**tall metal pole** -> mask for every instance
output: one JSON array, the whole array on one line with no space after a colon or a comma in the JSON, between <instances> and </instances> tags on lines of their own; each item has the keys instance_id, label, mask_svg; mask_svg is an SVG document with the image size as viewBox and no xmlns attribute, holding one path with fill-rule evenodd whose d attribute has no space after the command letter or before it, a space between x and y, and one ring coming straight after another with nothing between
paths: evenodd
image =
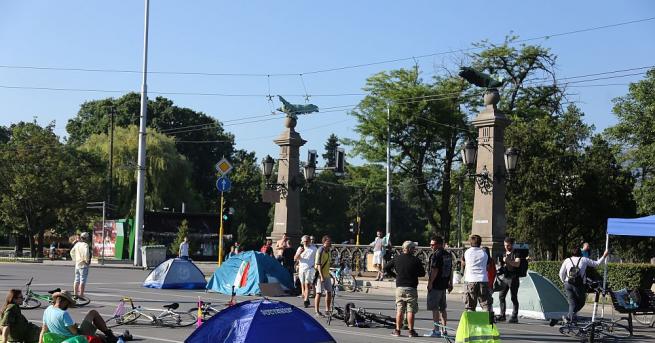
<instances>
[{"instance_id":1,"label":"tall metal pole","mask_svg":"<svg viewBox=\"0 0 655 343\"><path fill-rule=\"evenodd\" d=\"M386 187L386 233L387 237L390 237L391 219L391 201L390 197L391 191L391 178L390 155L390 105L387 101L387 134L386 169L387 174Z\"/></svg>"},{"instance_id":2,"label":"tall metal pole","mask_svg":"<svg viewBox=\"0 0 655 343\"><path fill-rule=\"evenodd\" d=\"M219 213L220 221L219 231L218 250L217 248L218 254L218 266L220 267L222 263L223 257L223 243L224 225L223 216L224 198L224 194L225 193L221 192L220 209Z\"/></svg>"},{"instance_id":3,"label":"tall metal pole","mask_svg":"<svg viewBox=\"0 0 655 343\"><path fill-rule=\"evenodd\" d=\"M106 237L105 232L106 210L106 203L104 200L102 203L102 252L101 256L102 256L101 264L104 265L105 261L105 241Z\"/></svg>"},{"instance_id":4,"label":"tall metal pole","mask_svg":"<svg viewBox=\"0 0 655 343\"><path fill-rule=\"evenodd\" d=\"M134 266L141 266L141 253L140 253L142 233L144 221L144 200L146 161L146 134L147 112L147 68L148 34L149 8L149 0L145 0L144 31L144 41L143 64L142 79L141 98L140 121L138 155L138 166L137 189L135 229L134 254Z\"/></svg>"},{"instance_id":5,"label":"tall metal pole","mask_svg":"<svg viewBox=\"0 0 655 343\"><path fill-rule=\"evenodd\" d=\"M461 247L462 237L462 203L463 185L464 177L462 176L459 181L458 189L457 204L457 224L458 228L457 237L457 247L459 248Z\"/></svg>"},{"instance_id":6,"label":"tall metal pole","mask_svg":"<svg viewBox=\"0 0 655 343\"><path fill-rule=\"evenodd\" d=\"M108 186L107 203L111 204L113 188L113 156L114 134L114 116L115 114L113 106L110 115L110 137L109 160L109 182Z\"/></svg>"}]
</instances>

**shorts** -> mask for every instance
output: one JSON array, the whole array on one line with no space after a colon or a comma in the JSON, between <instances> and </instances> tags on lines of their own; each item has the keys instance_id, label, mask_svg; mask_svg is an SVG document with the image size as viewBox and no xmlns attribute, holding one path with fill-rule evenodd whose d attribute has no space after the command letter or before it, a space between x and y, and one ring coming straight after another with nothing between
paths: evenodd
<instances>
[{"instance_id":1,"label":"shorts","mask_svg":"<svg viewBox=\"0 0 655 343\"><path fill-rule=\"evenodd\" d=\"M299 270L298 275L301 284L312 284L315 274L315 269L313 268L305 268L307 269L303 269Z\"/></svg>"},{"instance_id":2,"label":"shorts","mask_svg":"<svg viewBox=\"0 0 655 343\"><path fill-rule=\"evenodd\" d=\"M383 251L374 251L373 256L373 264L375 264L382 265L383 261Z\"/></svg>"},{"instance_id":3,"label":"shorts","mask_svg":"<svg viewBox=\"0 0 655 343\"><path fill-rule=\"evenodd\" d=\"M446 294L446 289L434 289L434 288L428 292L427 299L427 310L432 311L441 311L441 312L445 311L447 307Z\"/></svg>"},{"instance_id":4,"label":"shorts","mask_svg":"<svg viewBox=\"0 0 655 343\"><path fill-rule=\"evenodd\" d=\"M80 325L79 328L79 334L92 336L96 334L97 329L89 320L85 319L84 319Z\"/></svg>"},{"instance_id":5,"label":"shorts","mask_svg":"<svg viewBox=\"0 0 655 343\"><path fill-rule=\"evenodd\" d=\"M74 282L78 283L85 284L87 280L89 269L88 265L87 267L81 268L75 268L75 273Z\"/></svg>"},{"instance_id":6,"label":"shorts","mask_svg":"<svg viewBox=\"0 0 655 343\"><path fill-rule=\"evenodd\" d=\"M316 283L316 292L317 294L326 292L331 293L333 292L333 288L332 281L331 277L326 277L322 283L319 279Z\"/></svg>"},{"instance_id":7,"label":"shorts","mask_svg":"<svg viewBox=\"0 0 655 343\"><path fill-rule=\"evenodd\" d=\"M42 328L30 322L29 321L27 329L24 332L24 337L17 337L11 336L11 330L9 335L8 343L16 342L18 343L22 342L29 343L38 343L40 338L41 329ZM1 337L0 341L2 341Z\"/></svg>"},{"instance_id":8,"label":"shorts","mask_svg":"<svg viewBox=\"0 0 655 343\"><path fill-rule=\"evenodd\" d=\"M407 311L413 313L418 313L418 294L416 288L408 287L396 287L395 298L397 311L403 312Z\"/></svg>"}]
</instances>

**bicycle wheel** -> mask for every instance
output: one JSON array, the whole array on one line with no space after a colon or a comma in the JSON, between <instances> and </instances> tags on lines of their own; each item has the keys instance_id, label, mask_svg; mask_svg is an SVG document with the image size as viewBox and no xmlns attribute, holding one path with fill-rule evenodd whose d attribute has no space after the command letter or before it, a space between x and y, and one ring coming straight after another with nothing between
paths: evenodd
<instances>
[{"instance_id":1,"label":"bicycle wheel","mask_svg":"<svg viewBox=\"0 0 655 343\"><path fill-rule=\"evenodd\" d=\"M581 337L582 333L579 327L575 325L568 323L570 324L565 324L560 327L559 330L560 333L566 336L573 337Z\"/></svg>"},{"instance_id":2,"label":"bicycle wheel","mask_svg":"<svg viewBox=\"0 0 655 343\"><path fill-rule=\"evenodd\" d=\"M601 336L610 337L619 339L620 338L626 338L631 336L631 335L627 327L621 324L614 322L610 322L602 321L596 330L600 332Z\"/></svg>"},{"instance_id":3,"label":"bicycle wheel","mask_svg":"<svg viewBox=\"0 0 655 343\"><path fill-rule=\"evenodd\" d=\"M172 311L167 313L162 317L159 320L162 326L173 327L184 327L192 325L196 323L197 319L196 315L186 312L176 312Z\"/></svg>"},{"instance_id":4,"label":"bicycle wheel","mask_svg":"<svg viewBox=\"0 0 655 343\"><path fill-rule=\"evenodd\" d=\"M202 311L202 321L204 321L210 318L216 314L217 313L219 313L214 309L210 307L208 307ZM189 313L196 316L197 317L198 308L196 307L186 311Z\"/></svg>"},{"instance_id":5,"label":"bicycle wheel","mask_svg":"<svg viewBox=\"0 0 655 343\"><path fill-rule=\"evenodd\" d=\"M633 318L639 323L648 326L652 324L654 319L655 319L655 315L651 314L647 315L634 315Z\"/></svg>"},{"instance_id":6,"label":"bicycle wheel","mask_svg":"<svg viewBox=\"0 0 655 343\"><path fill-rule=\"evenodd\" d=\"M87 297L78 296L75 298L75 306L78 307L84 306L90 303L90 299Z\"/></svg>"},{"instance_id":7,"label":"bicycle wheel","mask_svg":"<svg viewBox=\"0 0 655 343\"><path fill-rule=\"evenodd\" d=\"M29 298L24 299L23 303L19 306L22 309L33 309L38 308L41 306L41 302L38 300L34 298L29 297Z\"/></svg>"},{"instance_id":8,"label":"bicycle wheel","mask_svg":"<svg viewBox=\"0 0 655 343\"><path fill-rule=\"evenodd\" d=\"M376 323L381 324L385 326L391 327L395 327L395 318L394 318L390 316L379 314L371 314L369 317L370 320Z\"/></svg>"},{"instance_id":9,"label":"bicycle wheel","mask_svg":"<svg viewBox=\"0 0 655 343\"><path fill-rule=\"evenodd\" d=\"M140 313L131 311L120 316L114 317L111 318L106 320L106 324L108 328L110 328L122 325L126 325L134 322L140 317Z\"/></svg>"}]
</instances>

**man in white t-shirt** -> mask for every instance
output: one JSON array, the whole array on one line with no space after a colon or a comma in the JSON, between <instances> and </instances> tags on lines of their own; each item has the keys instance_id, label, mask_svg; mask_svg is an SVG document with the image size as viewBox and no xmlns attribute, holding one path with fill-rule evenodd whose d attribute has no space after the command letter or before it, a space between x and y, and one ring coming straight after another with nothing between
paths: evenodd
<instances>
[{"instance_id":1,"label":"man in white t-shirt","mask_svg":"<svg viewBox=\"0 0 655 343\"><path fill-rule=\"evenodd\" d=\"M301 237L301 245L297 250L293 260L298 261L298 277L300 281L304 307L307 308L310 306L309 295L311 286L314 278L315 272L314 264L316 252L316 247L311 245L309 236L305 235Z\"/></svg>"},{"instance_id":2,"label":"man in white t-shirt","mask_svg":"<svg viewBox=\"0 0 655 343\"><path fill-rule=\"evenodd\" d=\"M378 273L376 279L378 281L383 279L383 262L384 252L385 248L389 245L388 240L383 236L383 232L378 229L376 239L372 243L368 244L373 247L373 261L374 267L378 269Z\"/></svg>"},{"instance_id":3,"label":"man in white t-shirt","mask_svg":"<svg viewBox=\"0 0 655 343\"><path fill-rule=\"evenodd\" d=\"M586 296L585 286L586 280L586 269L589 267L596 267L604 262L609 252L606 250L600 259L596 261L583 256L580 247L575 247L571 253L571 257L565 259L561 266L559 273L560 280L563 282L568 304L568 314L566 319L570 321L575 320L576 314L585 304ZM577 281L569 277L570 273L579 276ZM574 268L578 269L578 273L570 271Z\"/></svg>"},{"instance_id":4,"label":"man in white t-shirt","mask_svg":"<svg viewBox=\"0 0 655 343\"><path fill-rule=\"evenodd\" d=\"M478 235L470 235L469 242L471 247L465 251L462 262L462 265L465 269L464 277L466 282L465 309L471 311L475 311L478 303L484 309L492 313L491 300L491 294L488 283L487 266L493 262L488 254L481 248L481 237Z\"/></svg>"},{"instance_id":5,"label":"man in white t-shirt","mask_svg":"<svg viewBox=\"0 0 655 343\"><path fill-rule=\"evenodd\" d=\"M187 260L189 259L189 245L188 238L185 236L182 243L180 244L179 251L179 258Z\"/></svg>"}]
</instances>

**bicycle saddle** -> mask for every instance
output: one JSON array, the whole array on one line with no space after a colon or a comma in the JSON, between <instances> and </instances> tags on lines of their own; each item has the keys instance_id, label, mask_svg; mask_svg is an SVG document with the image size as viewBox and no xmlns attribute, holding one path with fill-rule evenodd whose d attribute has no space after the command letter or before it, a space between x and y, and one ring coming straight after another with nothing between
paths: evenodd
<instances>
[{"instance_id":1,"label":"bicycle saddle","mask_svg":"<svg viewBox=\"0 0 655 343\"><path fill-rule=\"evenodd\" d=\"M50 294L53 294L61 291L61 289L59 288L54 289L47 292Z\"/></svg>"},{"instance_id":2,"label":"bicycle saddle","mask_svg":"<svg viewBox=\"0 0 655 343\"><path fill-rule=\"evenodd\" d=\"M164 305L163 306L163 307L168 309L170 310L174 310L178 308L179 308L179 304L177 303L170 303L172 304Z\"/></svg>"},{"instance_id":3,"label":"bicycle saddle","mask_svg":"<svg viewBox=\"0 0 655 343\"><path fill-rule=\"evenodd\" d=\"M26 286L30 286L33 280L33 276L31 279L30 277L30 280L25 284Z\"/></svg>"}]
</instances>

